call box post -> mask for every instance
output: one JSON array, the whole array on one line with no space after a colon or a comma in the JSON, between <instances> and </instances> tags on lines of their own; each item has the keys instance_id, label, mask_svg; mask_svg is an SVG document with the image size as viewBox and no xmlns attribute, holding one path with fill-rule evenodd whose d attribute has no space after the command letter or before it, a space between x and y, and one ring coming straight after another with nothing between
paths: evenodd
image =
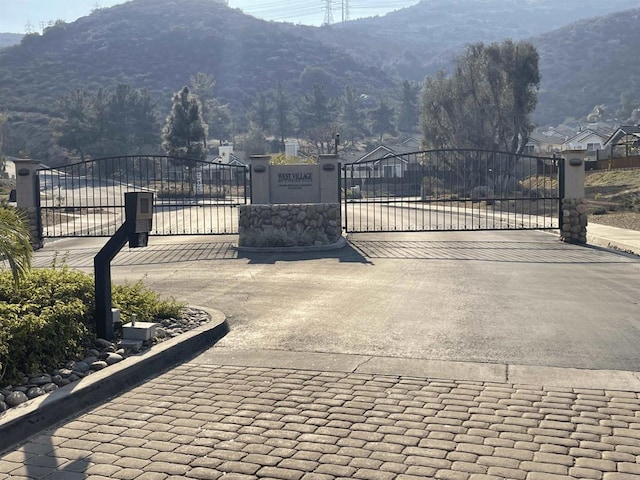
<instances>
[{"instance_id":1,"label":"call box post","mask_svg":"<svg viewBox=\"0 0 640 480\"><path fill-rule=\"evenodd\" d=\"M129 242L129 248L147 247L149 233L152 229L153 205L153 192L126 192L125 197L125 221L94 258L95 286L96 312L96 334L98 338L113 340L114 334L112 311L111 280L110 263L124 245Z\"/></svg>"}]
</instances>

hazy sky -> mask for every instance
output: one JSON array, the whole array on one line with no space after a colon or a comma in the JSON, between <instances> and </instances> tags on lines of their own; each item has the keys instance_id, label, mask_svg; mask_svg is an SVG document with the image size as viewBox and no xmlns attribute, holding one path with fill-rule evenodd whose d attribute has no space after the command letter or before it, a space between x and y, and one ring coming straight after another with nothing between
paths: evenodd
<instances>
[{"instance_id":1,"label":"hazy sky","mask_svg":"<svg viewBox=\"0 0 640 480\"><path fill-rule=\"evenodd\" d=\"M43 24L60 19L70 22L82 16L88 15L95 6L107 7L126 2L122 0L0 0L0 32L25 33L28 23L33 31L41 31ZM228 0L229 7L242 9L245 13L268 20L274 20L313 25L320 25L324 22L326 0ZM339 22L342 18L342 6L348 3L351 19L385 14L391 11L416 4L419 0L331 0L333 5L333 20Z\"/></svg>"}]
</instances>

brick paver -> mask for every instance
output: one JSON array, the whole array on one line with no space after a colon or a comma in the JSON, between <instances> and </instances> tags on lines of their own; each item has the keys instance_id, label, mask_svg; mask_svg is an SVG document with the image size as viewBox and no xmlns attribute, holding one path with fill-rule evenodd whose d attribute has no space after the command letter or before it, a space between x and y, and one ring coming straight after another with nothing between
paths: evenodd
<instances>
[{"instance_id":1,"label":"brick paver","mask_svg":"<svg viewBox=\"0 0 640 480\"><path fill-rule=\"evenodd\" d=\"M639 393L561 388L342 373L185 364L52 429L39 434L20 447L0 454L0 480L12 478L85 479L113 478L135 480L178 478L211 479L240 479L325 480L343 478L411 480L421 478L456 479L623 479L640 478L640 397Z\"/></svg>"}]
</instances>

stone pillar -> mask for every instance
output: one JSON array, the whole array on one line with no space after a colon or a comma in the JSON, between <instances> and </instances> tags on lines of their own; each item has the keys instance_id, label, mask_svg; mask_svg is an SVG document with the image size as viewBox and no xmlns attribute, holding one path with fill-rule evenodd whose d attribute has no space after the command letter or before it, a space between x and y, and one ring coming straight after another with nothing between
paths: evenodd
<instances>
[{"instance_id":1,"label":"stone pillar","mask_svg":"<svg viewBox=\"0 0 640 480\"><path fill-rule=\"evenodd\" d=\"M40 163L36 160L24 159L16 159L14 161L16 172L16 202L18 210L22 212L26 216L31 237L31 242L34 249L40 249L43 245L42 225L41 222L38 181L38 170Z\"/></svg>"},{"instance_id":2,"label":"stone pillar","mask_svg":"<svg viewBox=\"0 0 640 480\"><path fill-rule=\"evenodd\" d=\"M251 176L251 204L270 204L270 161L271 157L266 155L250 156Z\"/></svg>"},{"instance_id":3,"label":"stone pillar","mask_svg":"<svg viewBox=\"0 0 640 480\"><path fill-rule=\"evenodd\" d=\"M562 224L560 227L560 237L562 241L572 243L587 244L587 228L588 220L586 212L585 197L585 176L584 151L564 151L565 159L565 170L564 195L561 206L562 210Z\"/></svg>"},{"instance_id":4,"label":"stone pillar","mask_svg":"<svg viewBox=\"0 0 640 480\"><path fill-rule=\"evenodd\" d=\"M339 176L338 159L335 154L323 154L319 156L320 176L320 203L339 203Z\"/></svg>"}]
</instances>

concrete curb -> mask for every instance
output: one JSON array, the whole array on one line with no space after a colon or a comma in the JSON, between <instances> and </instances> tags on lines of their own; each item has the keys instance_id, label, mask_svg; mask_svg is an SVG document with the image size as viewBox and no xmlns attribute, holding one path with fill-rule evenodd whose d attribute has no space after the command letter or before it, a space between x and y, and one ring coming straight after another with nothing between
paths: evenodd
<instances>
[{"instance_id":1,"label":"concrete curb","mask_svg":"<svg viewBox=\"0 0 640 480\"><path fill-rule=\"evenodd\" d=\"M119 363L97 372L77 382L70 384L42 397L38 397L23 404L8 410L0 418L0 452L24 441L31 436L70 416L75 415L142 382L194 357L205 349L210 347L227 334L229 330L225 315L221 312L208 308L193 306L206 312L212 317L210 322L181 335L161 343L138 355L131 356Z\"/></svg>"},{"instance_id":2,"label":"concrete curb","mask_svg":"<svg viewBox=\"0 0 640 480\"><path fill-rule=\"evenodd\" d=\"M199 365L219 365L249 367L263 367L313 371L355 373L408 377L462 381L468 381L582 389L595 389L640 392L640 372L612 370L600 370L562 367L455 361L417 358L385 357L365 355L273 350L241 350L228 347L223 347L208 350L190 362Z\"/></svg>"},{"instance_id":3,"label":"concrete curb","mask_svg":"<svg viewBox=\"0 0 640 480\"><path fill-rule=\"evenodd\" d=\"M591 234L587 233L587 239L588 243L602 247L619 252L628 254L636 256L640 256L640 251L636 247L626 244L623 242L617 241Z\"/></svg>"}]
</instances>

